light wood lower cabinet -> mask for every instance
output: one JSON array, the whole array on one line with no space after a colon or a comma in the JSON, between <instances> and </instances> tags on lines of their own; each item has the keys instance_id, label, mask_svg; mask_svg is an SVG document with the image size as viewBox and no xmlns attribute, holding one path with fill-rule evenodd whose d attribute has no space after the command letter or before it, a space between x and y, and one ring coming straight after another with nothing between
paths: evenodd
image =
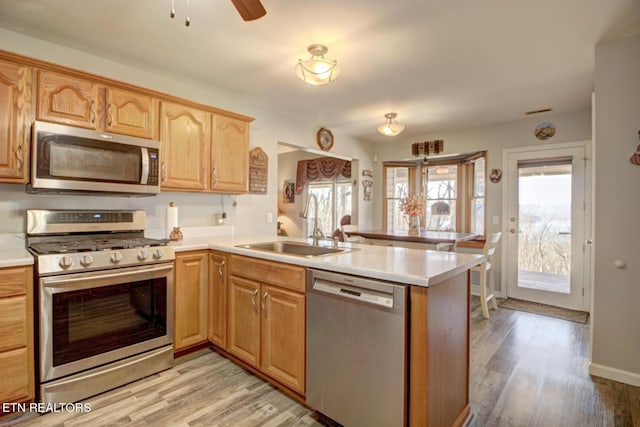
<instances>
[{"instance_id":1,"label":"light wood lower cabinet","mask_svg":"<svg viewBox=\"0 0 640 427\"><path fill-rule=\"evenodd\" d=\"M30 400L35 397L34 369L33 312L33 270L31 266L20 266L0 269L0 402L18 402Z\"/></svg>"},{"instance_id":2,"label":"light wood lower cabinet","mask_svg":"<svg viewBox=\"0 0 640 427\"><path fill-rule=\"evenodd\" d=\"M305 393L305 321L304 268L300 267L239 256L231 255L229 260L228 319L227 351L239 359L256 368L281 384L302 395ZM292 277L299 277L301 282L293 284ZM254 263L254 268L247 267ZM300 291L288 289L293 287Z\"/></svg>"},{"instance_id":3,"label":"light wood lower cabinet","mask_svg":"<svg viewBox=\"0 0 640 427\"><path fill-rule=\"evenodd\" d=\"M216 252L209 253L209 277L208 300L208 338L210 342L224 349L227 347L227 286L228 278L227 274L228 258L224 253Z\"/></svg>"},{"instance_id":4,"label":"light wood lower cabinet","mask_svg":"<svg viewBox=\"0 0 640 427\"><path fill-rule=\"evenodd\" d=\"M306 331L305 322L306 306L305 295L283 289L275 286L263 285L261 306L262 310L261 337L261 370L268 375L291 388L303 394L305 390L305 341Z\"/></svg>"},{"instance_id":5,"label":"light wood lower cabinet","mask_svg":"<svg viewBox=\"0 0 640 427\"><path fill-rule=\"evenodd\" d=\"M185 348L207 342L207 313L208 269L208 251L195 251L193 252L185 252L176 254L174 288L175 286L174 317L174 350L178 351Z\"/></svg>"}]
</instances>

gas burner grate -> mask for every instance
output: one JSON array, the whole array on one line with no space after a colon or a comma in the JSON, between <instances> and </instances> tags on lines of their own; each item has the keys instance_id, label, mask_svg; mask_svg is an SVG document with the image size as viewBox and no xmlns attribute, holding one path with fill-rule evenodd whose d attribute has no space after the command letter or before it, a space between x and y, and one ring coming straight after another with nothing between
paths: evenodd
<instances>
[{"instance_id":1,"label":"gas burner grate","mask_svg":"<svg viewBox=\"0 0 640 427\"><path fill-rule=\"evenodd\" d=\"M59 241L32 243L29 247L31 250L39 255L50 254L64 253L85 252L135 248L140 247L165 246L169 244L169 239L133 238L123 238L115 237L113 238L94 238L66 241Z\"/></svg>"}]
</instances>

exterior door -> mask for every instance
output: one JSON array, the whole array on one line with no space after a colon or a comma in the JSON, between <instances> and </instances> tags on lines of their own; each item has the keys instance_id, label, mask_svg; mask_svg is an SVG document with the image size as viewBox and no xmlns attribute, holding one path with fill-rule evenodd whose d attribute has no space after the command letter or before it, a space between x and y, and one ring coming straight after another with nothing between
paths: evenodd
<instances>
[{"instance_id":1,"label":"exterior door","mask_svg":"<svg viewBox=\"0 0 640 427\"><path fill-rule=\"evenodd\" d=\"M533 149L510 150L505 153L506 178L505 185L506 249L505 253L506 265L505 269L507 296L520 299L578 310L588 310L589 271L587 265L589 247L586 243L590 218L588 202L586 196L589 182L586 163L587 143L577 143L554 146L537 147Z\"/></svg>"}]
</instances>

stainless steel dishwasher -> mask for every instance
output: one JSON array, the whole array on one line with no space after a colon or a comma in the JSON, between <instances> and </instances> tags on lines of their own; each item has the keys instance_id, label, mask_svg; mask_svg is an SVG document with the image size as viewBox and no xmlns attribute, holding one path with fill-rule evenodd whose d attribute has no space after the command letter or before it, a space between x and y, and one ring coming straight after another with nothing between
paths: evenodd
<instances>
[{"instance_id":1,"label":"stainless steel dishwasher","mask_svg":"<svg viewBox=\"0 0 640 427\"><path fill-rule=\"evenodd\" d=\"M307 324L306 367L307 377L306 396L308 405L347 427L374 426L389 427L406 425L407 370L406 366L407 322L406 311L407 287L386 282L312 269L307 270Z\"/></svg>"}]
</instances>

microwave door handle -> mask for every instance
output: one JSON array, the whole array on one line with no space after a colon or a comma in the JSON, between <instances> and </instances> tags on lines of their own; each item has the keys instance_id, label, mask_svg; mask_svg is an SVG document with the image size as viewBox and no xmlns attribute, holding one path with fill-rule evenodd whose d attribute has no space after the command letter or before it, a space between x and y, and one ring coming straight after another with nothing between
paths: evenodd
<instances>
[{"instance_id":1,"label":"microwave door handle","mask_svg":"<svg viewBox=\"0 0 640 427\"><path fill-rule=\"evenodd\" d=\"M149 156L148 149L145 147L140 147L141 151L142 170L140 184L146 185L148 181L149 173Z\"/></svg>"}]
</instances>

